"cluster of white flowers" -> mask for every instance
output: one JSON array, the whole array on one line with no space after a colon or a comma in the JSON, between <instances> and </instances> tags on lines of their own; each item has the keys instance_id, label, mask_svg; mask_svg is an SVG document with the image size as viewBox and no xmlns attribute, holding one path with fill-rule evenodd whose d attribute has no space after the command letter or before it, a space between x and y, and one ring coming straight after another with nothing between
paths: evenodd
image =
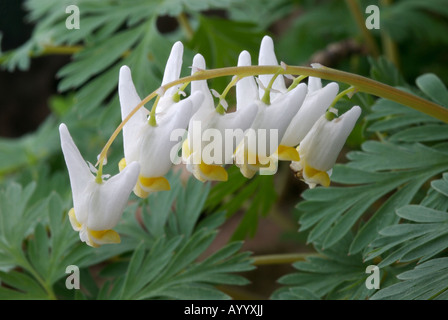
<instances>
[{"instance_id":1,"label":"cluster of white flowers","mask_svg":"<svg viewBox=\"0 0 448 320\"><path fill-rule=\"evenodd\" d=\"M120 241L119 235L111 229L118 223L132 190L138 197L144 198L153 192L171 189L165 176L173 165L174 160L182 145L182 161L188 170L200 181L227 181L226 164L235 163L245 177L252 178L257 171L261 174L275 174L278 161L290 161L292 170L311 187L318 185L329 186L331 170L347 138L361 113L361 109L357 105L339 117L330 106L340 90L336 82L322 87L321 79L309 77L307 85L296 81L287 89L283 74L279 74L261 75L257 78L250 76L239 78L235 76L231 84L236 86L236 110L228 113L225 95L209 89L206 80L192 81L190 96L180 99L186 95L179 86L172 86L159 96L156 112L156 126L148 121L149 111L142 106L123 127L124 156L119 165L120 173L110 178L98 176L95 168L83 159L64 124L60 125L61 144L70 177L74 208L68 212L73 229L79 231L81 240L94 247L108 243L116 243ZM119 76L119 96L123 121L141 101L133 83L130 68L122 66ZM182 42L175 42L166 65L162 86L179 79L182 65L183 47ZM279 66L275 53L272 38L265 36L261 42L258 65ZM192 73L206 69L205 59L199 53L193 58ZM238 58L238 66L251 66L251 57L247 51L243 51ZM172 133L178 130L184 130L184 142L173 138ZM215 106L214 96L219 98L218 108Z\"/></svg>"}]
</instances>

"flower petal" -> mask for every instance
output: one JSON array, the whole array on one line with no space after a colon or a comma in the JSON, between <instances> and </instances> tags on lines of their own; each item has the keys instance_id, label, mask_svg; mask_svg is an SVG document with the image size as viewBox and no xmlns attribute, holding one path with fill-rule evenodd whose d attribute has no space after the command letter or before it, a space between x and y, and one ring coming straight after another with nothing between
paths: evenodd
<instances>
[{"instance_id":1,"label":"flower petal","mask_svg":"<svg viewBox=\"0 0 448 320\"><path fill-rule=\"evenodd\" d=\"M237 110L241 109L253 104L255 100L259 100L258 88L254 79L252 76L248 76L241 79L236 83L236 106ZM251 66L251 57L249 51L244 51L240 53L238 60L238 66Z\"/></svg>"},{"instance_id":2,"label":"flower petal","mask_svg":"<svg viewBox=\"0 0 448 320\"><path fill-rule=\"evenodd\" d=\"M174 106L161 118L156 127L148 126L144 129L143 136L141 143L140 150L141 175L147 178L162 177L169 171L173 164L171 160L171 155L172 149L178 145L178 140L172 139L171 134L178 129L186 129L191 116L193 104L201 104L203 97L202 92L194 92L189 98L182 100Z\"/></svg>"},{"instance_id":3,"label":"flower petal","mask_svg":"<svg viewBox=\"0 0 448 320\"><path fill-rule=\"evenodd\" d=\"M322 88L322 82L320 78L314 77L309 77L308 80L308 93L311 93L318 90Z\"/></svg>"},{"instance_id":4,"label":"flower petal","mask_svg":"<svg viewBox=\"0 0 448 320\"><path fill-rule=\"evenodd\" d=\"M183 50L183 45L181 41L177 41L172 47L169 57L167 61L162 82L162 86L166 85L166 84L179 79L181 71L182 66ZM177 87L172 87L165 92L165 95L171 96L177 91Z\"/></svg>"},{"instance_id":5,"label":"flower petal","mask_svg":"<svg viewBox=\"0 0 448 320\"><path fill-rule=\"evenodd\" d=\"M92 196L90 206L86 227L91 230L108 230L114 228L120 219L125 208L130 194L136 184L140 169L140 165L136 162L132 162L118 174L114 176L100 185L96 193Z\"/></svg>"},{"instance_id":6,"label":"flower petal","mask_svg":"<svg viewBox=\"0 0 448 320\"><path fill-rule=\"evenodd\" d=\"M338 93L339 87L337 83L333 82L323 88L316 91L309 92L309 84L308 87L308 92L299 111L297 113L292 119L280 144L287 146L297 146L303 139L318 119L323 115Z\"/></svg>"},{"instance_id":7,"label":"flower petal","mask_svg":"<svg viewBox=\"0 0 448 320\"><path fill-rule=\"evenodd\" d=\"M113 244L120 243L121 241L119 234L113 230L104 230L98 231L87 229L87 234L88 240L85 242L89 245L96 248L102 245L107 244Z\"/></svg>"},{"instance_id":8,"label":"flower petal","mask_svg":"<svg viewBox=\"0 0 448 320\"><path fill-rule=\"evenodd\" d=\"M309 166L317 170L326 172L332 168L341 150L361 113L361 109L359 106L355 106L339 117L329 121L325 117L325 115L321 116L300 144L299 149L299 153L301 160L304 159Z\"/></svg>"},{"instance_id":9,"label":"flower petal","mask_svg":"<svg viewBox=\"0 0 448 320\"><path fill-rule=\"evenodd\" d=\"M265 65L279 65L275 53L274 48L274 44L272 38L268 36L264 36L261 43L259 54L259 58L258 65L262 66ZM286 92L286 88L283 76L279 75L275 80L273 84L271 88L281 93ZM264 86L267 87L273 75L260 75L259 77ZM279 94L277 93L271 92L271 101L274 101ZM264 94L264 90L260 89L259 93L260 99Z\"/></svg>"},{"instance_id":10,"label":"flower petal","mask_svg":"<svg viewBox=\"0 0 448 320\"><path fill-rule=\"evenodd\" d=\"M199 80L191 82L191 92L193 93L198 91L203 93L204 98L202 102L199 106L193 106L193 113L195 113L201 109L205 109L214 110L214 101L206 80ZM195 72L195 68L196 69L206 70L206 65L204 57L197 53L194 57L193 61L192 76Z\"/></svg>"},{"instance_id":11,"label":"flower petal","mask_svg":"<svg viewBox=\"0 0 448 320\"><path fill-rule=\"evenodd\" d=\"M72 192L74 208L77 216L76 217L78 221L83 222L85 218L83 215L85 211L86 195L86 190L88 186L94 182L94 178L86 162L83 158L75 144L65 124L62 123L59 127L60 136L62 152L63 152L69 175Z\"/></svg>"},{"instance_id":12,"label":"flower petal","mask_svg":"<svg viewBox=\"0 0 448 320\"><path fill-rule=\"evenodd\" d=\"M124 120L128 115L141 101L141 100L137 92L131 77L131 70L126 66L122 66L120 70L119 79L119 96L122 120ZM125 156L128 161L134 161L138 157L135 154L137 141L136 137L138 133L146 123L148 111L142 106L129 120L123 127L123 136L124 152Z\"/></svg>"},{"instance_id":13,"label":"flower petal","mask_svg":"<svg viewBox=\"0 0 448 320\"><path fill-rule=\"evenodd\" d=\"M301 84L286 94L284 94L277 99L269 106L259 106L260 110L254 122L255 130L263 129L267 130L267 149L270 155L271 154L276 151L292 119L299 110L305 98L306 92L306 84ZM269 134L271 130L277 130L277 137L278 141L273 141L269 140Z\"/></svg>"},{"instance_id":14,"label":"flower petal","mask_svg":"<svg viewBox=\"0 0 448 320\"><path fill-rule=\"evenodd\" d=\"M169 57L166 64L163 78L162 82L162 86L179 79L182 67L183 49L183 44L178 40L172 47ZM173 95L178 91L180 86L176 85L167 89L160 98L157 107L157 114L163 115L176 103L173 99Z\"/></svg>"}]
</instances>

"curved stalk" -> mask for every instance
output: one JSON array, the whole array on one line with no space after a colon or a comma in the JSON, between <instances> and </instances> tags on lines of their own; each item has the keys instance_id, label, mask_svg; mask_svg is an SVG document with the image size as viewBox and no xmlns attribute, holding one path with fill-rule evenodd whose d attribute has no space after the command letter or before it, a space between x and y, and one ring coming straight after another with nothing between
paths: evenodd
<instances>
[{"instance_id":1,"label":"curved stalk","mask_svg":"<svg viewBox=\"0 0 448 320\"><path fill-rule=\"evenodd\" d=\"M442 121L448 124L448 109L415 95L362 76L318 65L311 67L292 66L284 65L282 71L279 71L279 65L274 66L249 66L229 67L216 69L202 70L190 76L184 77L164 85L153 92L140 102L129 114L116 129L104 147L97 162L102 166L103 161L106 157L107 151L115 138L129 119L144 105L161 92L165 92L168 88L191 81L204 80L226 76L236 76L240 79L249 76L276 73L316 77L327 80L345 83L350 85L355 88L357 92L363 92L387 99L409 107L429 115Z\"/></svg>"},{"instance_id":2,"label":"curved stalk","mask_svg":"<svg viewBox=\"0 0 448 320\"><path fill-rule=\"evenodd\" d=\"M319 256L318 254L310 253L291 253L289 254L280 254L264 255L256 256L252 257L253 265L256 266L264 265L283 264L290 264L299 261L305 261L307 257L315 256Z\"/></svg>"}]
</instances>

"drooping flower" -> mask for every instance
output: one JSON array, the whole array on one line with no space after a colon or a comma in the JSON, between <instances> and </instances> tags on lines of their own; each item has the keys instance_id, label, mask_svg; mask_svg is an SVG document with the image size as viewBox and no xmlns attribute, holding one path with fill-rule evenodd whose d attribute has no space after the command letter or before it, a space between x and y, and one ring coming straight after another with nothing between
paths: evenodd
<instances>
[{"instance_id":1,"label":"drooping flower","mask_svg":"<svg viewBox=\"0 0 448 320\"><path fill-rule=\"evenodd\" d=\"M304 83L287 92L283 77L279 75L269 88L273 75L260 75L258 89L253 77L245 77L237 83L237 106L243 108L252 102L256 103L258 107L258 113L251 127L246 134L244 139L237 148L234 155L235 163L245 177L250 178L259 170L265 170L269 173L276 169L276 160L298 160L298 154L295 147L279 147L287 128L295 114L299 111L306 95L307 89ZM272 38L266 36L262 40L259 57L259 65L278 65L274 50ZM250 54L244 50L239 57L238 66L251 66ZM270 90L269 104L264 101L266 90Z\"/></svg>"},{"instance_id":2,"label":"drooping flower","mask_svg":"<svg viewBox=\"0 0 448 320\"><path fill-rule=\"evenodd\" d=\"M102 179L98 182L81 155L72 138L65 124L61 124L59 128L61 145L69 175L73 198L73 207L69 212L69 219L74 230L79 232L81 241L85 242L92 247L97 247L103 244L116 243L120 243L120 236L113 229L116 225L121 217L127 203L128 198L137 180L140 168L139 164L135 162L130 163L122 172L106 180Z\"/></svg>"},{"instance_id":3,"label":"drooping flower","mask_svg":"<svg viewBox=\"0 0 448 320\"><path fill-rule=\"evenodd\" d=\"M204 98L200 107L191 118L189 123L188 136L183 144L182 151L183 160L186 164L186 168L200 181L227 181L227 173L223 165L233 163L232 158L235 148L243 137L245 130L250 127L257 113L257 106L253 103L245 108L237 110L231 113L220 114L215 107L213 98L205 79L191 82L191 90L193 94L199 92L203 94ZM192 73L199 69L206 70L205 61L202 55L198 54L194 57Z\"/></svg>"},{"instance_id":4,"label":"drooping flower","mask_svg":"<svg viewBox=\"0 0 448 320\"><path fill-rule=\"evenodd\" d=\"M310 130L314 124L327 110L338 93L339 87L337 83L331 82L322 88L321 79L319 78L310 77L308 81L308 91L304 101L300 109L292 119L284 135L280 144L280 148L293 147L297 147L299 144Z\"/></svg>"},{"instance_id":5,"label":"drooping flower","mask_svg":"<svg viewBox=\"0 0 448 320\"><path fill-rule=\"evenodd\" d=\"M330 184L330 173L342 148L355 125L361 113L361 108L358 106L354 106L349 111L338 117L329 112L319 118L297 148L301 160L290 163L292 170L296 172L299 177L301 176L308 185L312 188L319 184L328 187Z\"/></svg>"},{"instance_id":6,"label":"drooping flower","mask_svg":"<svg viewBox=\"0 0 448 320\"><path fill-rule=\"evenodd\" d=\"M120 170L124 169L127 163L134 161L140 163L140 173L134 189L134 193L141 198L145 198L152 192L170 190L170 185L165 176L173 165L171 153L179 142L171 138L171 134L174 130L186 128L195 106L199 106L203 100L203 96L201 92L197 92L185 99L176 102L171 99L172 103L169 103L169 100L165 100L165 109L156 116L157 126L150 126L147 117L148 111L143 107L138 110L123 127L124 157L120 162ZM141 101L133 83L130 70L127 66L123 66L120 70L119 83L119 94L121 109L122 119L125 119L128 115ZM172 71L168 65L165 72L177 72L177 69ZM172 77L166 76L165 78L172 80Z\"/></svg>"}]
</instances>

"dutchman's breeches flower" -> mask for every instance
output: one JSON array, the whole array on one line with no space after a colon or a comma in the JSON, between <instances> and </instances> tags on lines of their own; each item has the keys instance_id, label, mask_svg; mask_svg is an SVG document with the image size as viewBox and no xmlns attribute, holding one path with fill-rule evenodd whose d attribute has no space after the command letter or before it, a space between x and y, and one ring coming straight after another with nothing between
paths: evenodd
<instances>
[{"instance_id":1,"label":"dutchman's breeches flower","mask_svg":"<svg viewBox=\"0 0 448 320\"><path fill-rule=\"evenodd\" d=\"M310 77L308 80L308 91L304 101L300 109L292 119L281 141L280 148L287 149L287 147L297 147L299 144L310 130L316 121L326 112L338 93L339 87L337 83L331 82L322 88L321 79Z\"/></svg>"},{"instance_id":2,"label":"dutchman's breeches flower","mask_svg":"<svg viewBox=\"0 0 448 320\"><path fill-rule=\"evenodd\" d=\"M187 169L200 181L227 181L227 172L222 166L226 164L231 164L234 150L242 138L246 129L250 127L257 113L257 106L253 103L242 110L238 109L234 112L221 114L215 107L212 95L205 80L191 82L192 94L202 93L204 97L203 101L197 112L190 118L187 140L183 143L182 152L182 156ZM196 69L205 70L205 60L199 53L194 57L192 74Z\"/></svg>"},{"instance_id":3,"label":"dutchman's breeches flower","mask_svg":"<svg viewBox=\"0 0 448 320\"><path fill-rule=\"evenodd\" d=\"M156 111L156 125L151 125L148 118L148 110L142 107L131 118L124 126L123 130L124 152L124 157L119 165L121 171L130 161L136 161L140 164L141 170L134 192L138 197L145 198L152 192L170 190L170 185L165 176L173 165L172 156L172 151L178 143L170 135L176 130L181 129L185 130L192 115L200 106L204 97L200 92L193 94L184 100L180 100L180 95L183 95L178 86L173 86L160 94ZM131 71L126 65L120 69L119 82L119 95L123 121L128 115L141 101L131 77ZM162 86L179 79L182 65L183 47L182 43L178 41L173 46L166 65L162 82Z\"/></svg>"},{"instance_id":4,"label":"dutchman's breeches flower","mask_svg":"<svg viewBox=\"0 0 448 320\"><path fill-rule=\"evenodd\" d=\"M69 212L69 218L72 226L75 231L79 231L80 239L84 242L93 247L97 247L103 244L114 243L119 243L120 239L119 235L111 229L115 227L121 217L133 188L136 183L139 174L140 168L139 164L135 162L130 163L123 171L107 180L96 178L92 173L83 158L71 137L69 132L65 124L61 124L59 128L62 149L69 174L73 198L73 207Z\"/></svg>"},{"instance_id":5,"label":"dutchman's breeches flower","mask_svg":"<svg viewBox=\"0 0 448 320\"><path fill-rule=\"evenodd\" d=\"M247 132L243 140L237 148L234 155L235 163L245 177L250 178L259 170L265 171L269 174L275 173L278 160L298 160L298 154L294 146L279 146L292 119L300 109L307 93L306 84L301 84L287 92L282 74L275 78L271 75L260 75L258 88L252 76L244 78L237 83L237 106L242 109L254 102L258 105L258 113L251 127ZM260 46L259 65L278 65L274 50L272 39L268 37L264 37ZM251 66L250 54L244 50L240 55L237 66Z\"/></svg>"},{"instance_id":6,"label":"dutchman's breeches flower","mask_svg":"<svg viewBox=\"0 0 448 320\"><path fill-rule=\"evenodd\" d=\"M152 192L170 190L170 185L168 181L164 176L168 173L173 164L171 156L172 149L179 143L171 138L171 133L177 129L186 129L187 125L195 106L200 105L203 99L202 93L198 92L185 99L174 103L161 114L156 116L157 126L150 125L147 118L147 110L142 107L130 119L125 125L123 129L124 153L125 157L120 161L120 170L126 167L126 164L136 160L140 165L140 174L134 189L134 193L141 198L145 198ZM123 120L141 101L132 81L130 70L127 66L123 66L120 70L119 85L119 95Z\"/></svg>"},{"instance_id":7,"label":"dutchman's breeches flower","mask_svg":"<svg viewBox=\"0 0 448 320\"><path fill-rule=\"evenodd\" d=\"M361 113L361 107L355 106L339 117L335 117L334 113L328 112L319 118L297 148L300 156L300 160L291 163L291 167L299 176L301 175L305 182L312 188L319 184L328 187L330 183L329 173L332 169L342 148L355 125Z\"/></svg>"}]
</instances>

